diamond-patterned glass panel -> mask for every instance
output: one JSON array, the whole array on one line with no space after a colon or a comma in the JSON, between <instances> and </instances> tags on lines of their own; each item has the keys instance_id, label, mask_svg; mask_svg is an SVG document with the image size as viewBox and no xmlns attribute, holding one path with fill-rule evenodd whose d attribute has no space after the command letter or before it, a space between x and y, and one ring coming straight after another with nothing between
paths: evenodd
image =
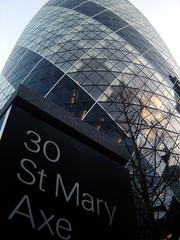
<instances>
[{"instance_id":1,"label":"diamond-patterned glass panel","mask_svg":"<svg viewBox=\"0 0 180 240\"><path fill-rule=\"evenodd\" d=\"M4 69L1 83L2 91L0 102L4 103L21 81L45 97L73 113L78 117L96 127L97 131L102 131L109 135L115 142L133 144L129 140L130 129L137 134L137 146L145 146L144 154L154 147L154 140L156 136L159 142L157 154L159 160L167 148L172 148L171 164L179 157L180 147L180 82L180 71L169 51L155 30L147 20L129 1L121 0L101 0L97 1L73 0L60 1L56 0L50 0L36 15L25 29L8 60ZM149 154L147 158L150 163L153 154ZM158 168L159 174L165 166L161 166ZM156 122L156 128L152 132L151 128Z\"/></svg>"}]
</instances>

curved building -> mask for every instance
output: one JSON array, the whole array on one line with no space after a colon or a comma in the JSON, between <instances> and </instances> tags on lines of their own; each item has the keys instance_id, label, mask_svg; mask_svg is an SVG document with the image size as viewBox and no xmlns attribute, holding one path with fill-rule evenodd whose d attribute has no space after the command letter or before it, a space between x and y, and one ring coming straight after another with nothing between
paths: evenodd
<instances>
[{"instance_id":1,"label":"curved building","mask_svg":"<svg viewBox=\"0 0 180 240\"><path fill-rule=\"evenodd\" d=\"M105 132L117 142L121 142L128 137L130 131L137 135L136 140L138 145L151 150L156 143L158 150L157 154L159 158L171 149L171 163L179 160L180 144L180 120L178 110L180 70L168 49L155 30L144 16L127 0L63 0L50 0L36 15L28 25L22 34L10 56L3 70L1 83L6 94L0 97L3 103L12 93L13 89L17 89L20 83L24 84L51 101L65 108L79 118L95 126L97 130ZM156 130L151 127L156 125Z\"/></svg>"}]
</instances>

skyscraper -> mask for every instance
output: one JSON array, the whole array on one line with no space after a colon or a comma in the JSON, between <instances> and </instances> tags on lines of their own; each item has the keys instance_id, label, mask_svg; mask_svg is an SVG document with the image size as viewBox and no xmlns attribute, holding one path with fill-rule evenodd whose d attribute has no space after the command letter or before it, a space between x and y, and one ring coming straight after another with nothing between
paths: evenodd
<instances>
[{"instance_id":1,"label":"skyscraper","mask_svg":"<svg viewBox=\"0 0 180 240\"><path fill-rule=\"evenodd\" d=\"M18 86L22 83L43 97L62 107L80 119L94 126L97 130L105 133L111 137L112 141L118 143L120 147L126 146L130 153L130 158L136 161L137 155L133 147L140 152L145 179L150 186L148 190L151 196L151 200L156 203L152 206L158 209L157 213L159 220L163 215L162 207L167 207L172 198L172 189L176 199L180 199L179 192L179 182L175 182L171 189L167 189L164 183L168 182L167 177L175 170L179 175L180 139L180 108L179 89L180 70L168 49L158 34L145 17L127 0L93 0L89 1L81 0L50 0L40 10L28 25L20 37L6 64L0 77L1 90L0 103L1 109ZM160 194L153 190L159 185L163 190ZM142 214L146 212L143 208ZM131 163L128 168L131 170Z\"/></svg>"},{"instance_id":2,"label":"skyscraper","mask_svg":"<svg viewBox=\"0 0 180 240\"><path fill-rule=\"evenodd\" d=\"M120 143L128 137L131 125L133 133L138 128L137 144L151 150L158 138L158 147L157 158L159 159L171 149L170 163L172 164L179 159L179 150L180 139L179 135L180 125L180 120L177 106L179 99L177 88L180 70L168 49L155 30L144 16L127 0L93 0L89 1L81 0L50 0L36 15L28 25L22 34L10 56L3 70L1 78L1 84L4 94L1 95L1 104L3 105L14 90L22 83L41 95L71 112L76 116L94 126L98 131L102 131L111 136L113 140ZM160 175L163 168L162 164L158 171ZM152 130L153 123L156 127L156 131ZM147 158L151 159L151 154Z\"/></svg>"}]
</instances>

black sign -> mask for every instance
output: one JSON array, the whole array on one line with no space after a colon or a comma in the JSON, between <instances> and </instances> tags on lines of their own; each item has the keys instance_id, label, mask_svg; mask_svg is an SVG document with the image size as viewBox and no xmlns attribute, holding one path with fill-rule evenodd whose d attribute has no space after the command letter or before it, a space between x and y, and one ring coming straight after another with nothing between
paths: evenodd
<instances>
[{"instance_id":1,"label":"black sign","mask_svg":"<svg viewBox=\"0 0 180 240\"><path fill-rule=\"evenodd\" d=\"M76 239L80 240L93 239L135 239L133 230L134 226L134 214L128 174L125 168L118 163L89 146L66 134L63 129L58 129L43 121L17 106L13 106L6 124L0 144L1 171L0 175L1 203L1 207L0 211L1 215L1 234L6 239L31 240L34 239L52 240L61 239L65 240Z\"/></svg>"}]
</instances>

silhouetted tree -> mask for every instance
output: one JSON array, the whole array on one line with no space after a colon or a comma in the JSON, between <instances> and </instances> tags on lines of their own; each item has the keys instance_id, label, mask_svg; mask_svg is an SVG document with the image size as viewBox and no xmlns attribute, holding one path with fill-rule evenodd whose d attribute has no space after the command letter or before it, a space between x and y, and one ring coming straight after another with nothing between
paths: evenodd
<instances>
[{"instance_id":1,"label":"silhouetted tree","mask_svg":"<svg viewBox=\"0 0 180 240\"><path fill-rule=\"evenodd\" d=\"M119 113L119 116L116 121L124 130L128 137L123 140L129 152L130 158L128 165L132 184L133 192L137 215L139 232L140 236L139 239L146 240L159 240L164 239L169 233L167 231L167 223L172 221L166 219L172 218L169 214L171 202L174 195L173 190L173 185L179 183L179 176L172 171L166 170L173 166L178 166L179 162L179 156L176 150L177 146L177 141L178 136L174 134L170 135L170 130L168 131L173 115L172 110L167 111L163 110L163 104L159 98L154 94L150 94L144 89L141 91L137 88L129 86L122 82L115 86L112 86L113 90L109 98L114 102ZM177 191L180 191L179 185ZM170 140L173 136L174 139Z\"/></svg>"}]
</instances>

